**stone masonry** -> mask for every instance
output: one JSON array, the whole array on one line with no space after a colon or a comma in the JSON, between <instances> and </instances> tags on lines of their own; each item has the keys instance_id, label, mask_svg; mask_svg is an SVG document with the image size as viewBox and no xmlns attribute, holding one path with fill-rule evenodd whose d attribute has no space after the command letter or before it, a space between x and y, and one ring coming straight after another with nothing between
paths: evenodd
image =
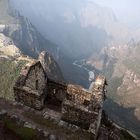
<instances>
[{"instance_id":1,"label":"stone masonry","mask_svg":"<svg viewBox=\"0 0 140 140\"><path fill-rule=\"evenodd\" d=\"M96 82L92 82L89 89L85 89L78 85L67 84L63 82L60 82L50 78L47 74L47 72L43 67L44 64L41 63L41 61L33 61L32 63L28 64L23 68L19 77L16 82L15 87L14 85L15 100L24 104L31 107L39 110L46 107L45 104L49 105L57 105L57 107L61 109L62 118L60 118L64 121L68 122L68 123L76 125L88 131L93 135L96 140L97 137L101 122L102 114L103 103L105 98L105 92L106 80L104 76L100 75L98 75L95 81Z\"/></svg>"}]
</instances>

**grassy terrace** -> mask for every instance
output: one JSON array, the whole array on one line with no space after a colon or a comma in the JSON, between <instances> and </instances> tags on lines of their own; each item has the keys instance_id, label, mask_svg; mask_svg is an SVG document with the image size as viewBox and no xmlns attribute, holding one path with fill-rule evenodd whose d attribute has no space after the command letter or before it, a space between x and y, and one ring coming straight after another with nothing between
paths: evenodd
<instances>
[{"instance_id":1,"label":"grassy terrace","mask_svg":"<svg viewBox=\"0 0 140 140\"><path fill-rule=\"evenodd\" d=\"M7 101L4 99L2 100L1 98L1 103L0 110L3 109L7 110L8 114L18 116L19 119L21 115L22 117L22 122L21 120L9 117L9 115L6 115L6 117L2 118L6 125L6 128L13 132L19 136L20 136L21 140L43 140L45 139L41 132L40 132L36 130L24 127L24 122L28 122L36 127L46 131L50 133L48 134L53 134L57 136L63 140L90 140L90 134L81 130L73 131L73 128L68 129L58 125L59 124L50 119L45 119L41 114L37 114L37 112L36 111L32 111L29 109L28 111L23 108L23 106L17 105L11 105L12 101ZM12 114L10 113L11 111L12 113ZM0 119L1 120L1 117Z\"/></svg>"},{"instance_id":2,"label":"grassy terrace","mask_svg":"<svg viewBox=\"0 0 140 140\"><path fill-rule=\"evenodd\" d=\"M30 128L22 127L17 124L11 119L9 117L5 117L3 120L6 125L6 128L12 131L16 134L22 139L20 140L38 140L39 138L39 136L37 130L35 130Z\"/></svg>"},{"instance_id":3,"label":"grassy terrace","mask_svg":"<svg viewBox=\"0 0 140 140\"><path fill-rule=\"evenodd\" d=\"M28 112L25 111L23 114L23 115L25 118L26 121L26 117L27 118L32 120L32 125L34 121L34 123L39 125L43 130L45 130L51 134L53 134L64 140L90 140L90 134L85 132L80 131L73 132L70 130L63 128L59 126L55 123L52 121L45 119L39 115L37 115L33 112L32 111ZM7 130L9 130L19 138L21 139L19 140L44 140L45 138L42 133L38 131L35 129L24 127L22 122L18 123L18 121L9 117L8 115L4 116L6 117L0 118L0 121L3 121L5 125ZM1 108L0 110L1 112Z\"/></svg>"},{"instance_id":4,"label":"grassy terrace","mask_svg":"<svg viewBox=\"0 0 140 140\"><path fill-rule=\"evenodd\" d=\"M24 61L20 61L17 63L16 63L13 61L5 59L1 59L0 62L0 97L3 97L7 99L13 100L13 87L16 80L20 73L21 69L26 62Z\"/></svg>"},{"instance_id":5,"label":"grassy terrace","mask_svg":"<svg viewBox=\"0 0 140 140\"><path fill-rule=\"evenodd\" d=\"M47 130L53 134L54 134L61 137L66 138L68 139L66 140L90 140L90 134L79 130L80 131L72 132L72 131L57 125L55 122L45 119L41 116L40 115L36 115L32 112L24 112L23 116L24 115L26 117L31 119L36 123L42 126Z\"/></svg>"}]
</instances>

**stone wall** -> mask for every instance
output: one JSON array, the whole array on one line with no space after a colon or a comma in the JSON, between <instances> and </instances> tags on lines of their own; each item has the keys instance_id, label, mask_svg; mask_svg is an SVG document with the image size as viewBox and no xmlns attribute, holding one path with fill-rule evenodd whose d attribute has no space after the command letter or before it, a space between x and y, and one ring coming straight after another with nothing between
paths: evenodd
<instances>
[{"instance_id":1,"label":"stone wall","mask_svg":"<svg viewBox=\"0 0 140 140\"><path fill-rule=\"evenodd\" d=\"M63 120L76 125L80 126L80 127L85 129L89 129L90 124L96 121L98 116L98 114L92 111L89 111L88 108L86 108L81 105L79 105L71 101L66 100L63 102L62 109L62 118Z\"/></svg>"},{"instance_id":2,"label":"stone wall","mask_svg":"<svg viewBox=\"0 0 140 140\"><path fill-rule=\"evenodd\" d=\"M22 70L18 80L17 81L14 87L15 99L15 100L33 108L37 109L41 109L44 105L45 97L46 99L47 94L46 90L47 90L46 84L47 80L46 78L47 78L42 66L40 62L38 61L33 61L33 62L26 65Z\"/></svg>"},{"instance_id":3,"label":"stone wall","mask_svg":"<svg viewBox=\"0 0 140 140\"><path fill-rule=\"evenodd\" d=\"M42 96L38 96L32 93L32 91L30 91L30 92L25 90L22 88L20 88L14 87L15 96L15 100L24 104L33 108L38 109L42 109L44 105L44 97Z\"/></svg>"},{"instance_id":4,"label":"stone wall","mask_svg":"<svg viewBox=\"0 0 140 140\"><path fill-rule=\"evenodd\" d=\"M16 101L20 102L26 105L36 109L40 109L44 107L45 105L54 109L56 105L58 109L62 114L62 120L63 120L71 124L73 124L90 131L96 137L97 137L100 126L102 114L103 103L104 99L105 79L106 78L102 76L98 76L94 83L91 84L90 89L90 90L85 89L81 86L68 84L50 79L45 72L40 62L35 62L24 69L21 79L19 79L15 87L14 86L15 97Z\"/></svg>"},{"instance_id":5,"label":"stone wall","mask_svg":"<svg viewBox=\"0 0 140 140\"><path fill-rule=\"evenodd\" d=\"M88 105L89 105L89 103L91 98L91 94L88 90L84 89L80 86L72 85L68 85L67 88L67 93L68 93L70 98L68 99L71 100L79 104Z\"/></svg>"},{"instance_id":6,"label":"stone wall","mask_svg":"<svg viewBox=\"0 0 140 140\"><path fill-rule=\"evenodd\" d=\"M67 96L66 100L63 101L62 108L62 118L63 120L68 122L79 126L82 128L86 129L93 134L93 135L95 139L97 138L101 123L102 113L102 111L104 99L106 80L105 82L105 77L101 76L98 76L94 83L91 84L90 89L91 90L87 90L83 88L80 86L72 85L68 85L67 88Z\"/></svg>"},{"instance_id":7,"label":"stone wall","mask_svg":"<svg viewBox=\"0 0 140 140\"><path fill-rule=\"evenodd\" d=\"M36 63L38 64L31 66L26 78L25 86L26 86L32 89L32 90L36 90L40 91L44 89L46 85L46 76L44 72L43 68L40 63Z\"/></svg>"}]
</instances>

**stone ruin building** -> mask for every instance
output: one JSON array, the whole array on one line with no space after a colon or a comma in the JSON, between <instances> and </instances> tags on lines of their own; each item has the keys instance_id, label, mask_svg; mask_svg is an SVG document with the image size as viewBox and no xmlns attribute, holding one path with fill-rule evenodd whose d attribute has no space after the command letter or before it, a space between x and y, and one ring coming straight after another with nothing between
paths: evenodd
<instances>
[{"instance_id":1,"label":"stone ruin building","mask_svg":"<svg viewBox=\"0 0 140 140\"><path fill-rule=\"evenodd\" d=\"M96 137L97 137L100 126L102 116L102 112L103 104L105 97L105 92L106 80L104 76L100 75L98 75L95 81L91 83L89 90L85 89L78 85L67 84L63 82L59 82L55 80L49 78L46 71L45 71L43 67L44 67L42 63L38 60L26 65L22 70L20 75L14 87L15 99L15 100L38 110L47 107L46 102L49 106L49 104L54 104L61 108L62 117L61 119L71 124L77 125L78 126L89 131L91 133Z\"/></svg>"}]
</instances>

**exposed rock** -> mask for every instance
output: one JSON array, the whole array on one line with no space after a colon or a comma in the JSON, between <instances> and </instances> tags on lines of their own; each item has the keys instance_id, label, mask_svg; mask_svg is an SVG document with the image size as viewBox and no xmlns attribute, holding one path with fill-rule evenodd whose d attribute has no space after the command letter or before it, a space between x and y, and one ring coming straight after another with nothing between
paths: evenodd
<instances>
[{"instance_id":1,"label":"exposed rock","mask_svg":"<svg viewBox=\"0 0 140 140\"><path fill-rule=\"evenodd\" d=\"M44 136L47 137L50 135L49 132L45 131L43 131Z\"/></svg>"},{"instance_id":2,"label":"exposed rock","mask_svg":"<svg viewBox=\"0 0 140 140\"><path fill-rule=\"evenodd\" d=\"M64 121L60 120L61 121L57 124L60 126L66 128L68 127L68 123Z\"/></svg>"},{"instance_id":3,"label":"exposed rock","mask_svg":"<svg viewBox=\"0 0 140 140\"><path fill-rule=\"evenodd\" d=\"M17 115L12 115L11 118L13 121L18 123L19 121L20 123L20 120Z\"/></svg>"},{"instance_id":4,"label":"exposed rock","mask_svg":"<svg viewBox=\"0 0 140 140\"><path fill-rule=\"evenodd\" d=\"M57 140L57 137L56 136L51 134L50 136L49 134L49 140Z\"/></svg>"},{"instance_id":5,"label":"exposed rock","mask_svg":"<svg viewBox=\"0 0 140 140\"><path fill-rule=\"evenodd\" d=\"M61 70L60 71L59 67L57 63L51 55L47 52L43 51L44 52L41 52L38 58L38 59L41 63L44 69L48 76L49 77L52 79L59 80L64 80Z\"/></svg>"},{"instance_id":6,"label":"exposed rock","mask_svg":"<svg viewBox=\"0 0 140 140\"><path fill-rule=\"evenodd\" d=\"M5 110L1 110L0 113L0 118L2 118L7 115L7 111Z\"/></svg>"},{"instance_id":7,"label":"exposed rock","mask_svg":"<svg viewBox=\"0 0 140 140\"><path fill-rule=\"evenodd\" d=\"M6 25L0 24L0 32L1 34L4 30Z\"/></svg>"},{"instance_id":8,"label":"exposed rock","mask_svg":"<svg viewBox=\"0 0 140 140\"><path fill-rule=\"evenodd\" d=\"M68 126L68 130L69 129L73 132L75 132L81 128L79 127L78 126L69 124Z\"/></svg>"},{"instance_id":9,"label":"exposed rock","mask_svg":"<svg viewBox=\"0 0 140 140\"><path fill-rule=\"evenodd\" d=\"M50 119L50 118L49 114L45 112L43 115L44 118L46 119Z\"/></svg>"},{"instance_id":10,"label":"exposed rock","mask_svg":"<svg viewBox=\"0 0 140 140\"><path fill-rule=\"evenodd\" d=\"M3 34L0 33L0 52L4 54L5 55L16 57L19 57L21 55L21 51L16 47L11 39L7 37Z\"/></svg>"},{"instance_id":11,"label":"exposed rock","mask_svg":"<svg viewBox=\"0 0 140 140\"><path fill-rule=\"evenodd\" d=\"M35 129L36 129L36 126L28 122L25 122L24 127Z\"/></svg>"}]
</instances>

